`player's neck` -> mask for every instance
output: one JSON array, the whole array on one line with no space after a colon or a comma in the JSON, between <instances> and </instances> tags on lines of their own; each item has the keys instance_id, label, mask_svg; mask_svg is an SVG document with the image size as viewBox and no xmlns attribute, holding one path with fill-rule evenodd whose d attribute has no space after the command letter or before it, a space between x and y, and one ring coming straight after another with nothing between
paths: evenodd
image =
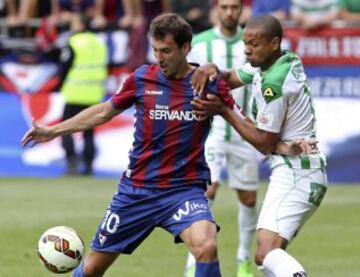
<instances>
[{"instance_id":1,"label":"player's neck","mask_svg":"<svg viewBox=\"0 0 360 277\"><path fill-rule=\"evenodd\" d=\"M282 52L280 51L277 52L273 55L269 57L268 61L262 65L260 67L262 71L266 71L268 69L282 56Z\"/></svg>"},{"instance_id":2,"label":"player's neck","mask_svg":"<svg viewBox=\"0 0 360 277\"><path fill-rule=\"evenodd\" d=\"M175 75L174 74L173 78L178 79L182 79L188 76L188 75L194 68L195 67L190 64L186 62L179 68L179 69Z\"/></svg>"},{"instance_id":3,"label":"player's neck","mask_svg":"<svg viewBox=\"0 0 360 277\"><path fill-rule=\"evenodd\" d=\"M237 31L237 28L231 29L226 28L221 25L220 26L220 31L222 35L226 38L230 38L236 35Z\"/></svg>"}]
</instances>

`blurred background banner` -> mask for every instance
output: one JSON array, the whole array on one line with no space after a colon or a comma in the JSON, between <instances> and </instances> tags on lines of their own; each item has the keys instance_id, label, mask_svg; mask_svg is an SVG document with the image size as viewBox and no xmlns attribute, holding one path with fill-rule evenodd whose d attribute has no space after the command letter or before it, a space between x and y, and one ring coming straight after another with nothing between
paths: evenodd
<instances>
[{"instance_id":1,"label":"blurred background banner","mask_svg":"<svg viewBox=\"0 0 360 277\"><path fill-rule=\"evenodd\" d=\"M360 116L360 28L323 28L310 33L298 28L287 27L285 31L284 45L297 53L302 57L312 90L316 107L320 147L327 154L329 182L360 182L360 125L357 120ZM0 58L0 126L1 130L0 143L0 176L59 176L65 174L64 153L59 139L43 145L22 149L20 143L21 138L31 124L31 119L34 118L45 124L51 124L61 121L64 100L58 91L59 81L59 65L54 61L30 51L13 51L7 49ZM103 126L96 129L96 141L98 151L94 165L96 176L119 176L126 167L128 162L127 153L131 147L132 139L133 109L131 109ZM128 33L123 31L99 33L99 37L107 44L109 51L109 74L106 85L107 98L116 91L132 68L126 61L128 49ZM267 165L260 163L262 178L268 177ZM153 61L148 45L146 47L148 63ZM83 147L80 135L75 141L78 148Z\"/></svg>"},{"instance_id":2,"label":"blurred background banner","mask_svg":"<svg viewBox=\"0 0 360 277\"><path fill-rule=\"evenodd\" d=\"M360 27L329 28L324 26L323 28L309 32L298 28L284 28L286 40L292 50L302 57L303 63L306 65L360 65Z\"/></svg>"}]
</instances>

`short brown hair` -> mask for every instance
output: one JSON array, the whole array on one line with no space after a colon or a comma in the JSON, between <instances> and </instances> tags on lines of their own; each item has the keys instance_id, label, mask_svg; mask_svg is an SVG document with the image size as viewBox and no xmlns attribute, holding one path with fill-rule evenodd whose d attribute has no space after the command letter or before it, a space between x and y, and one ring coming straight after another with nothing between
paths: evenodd
<instances>
[{"instance_id":1,"label":"short brown hair","mask_svg":"<svg viewBox=\"0 0 360 277\"><path fill-rule=\"evenodd\" d=\"M150 28L150 36L156 39L160 39L161 40L165 38L165 36L169 34L172 35L174 40L179 47L181 47L187 42L191 43L192 37L192 29L190 25L179 15L174 13L165 13L154 18L151 23Z\"/></svg>"}]
</instances>

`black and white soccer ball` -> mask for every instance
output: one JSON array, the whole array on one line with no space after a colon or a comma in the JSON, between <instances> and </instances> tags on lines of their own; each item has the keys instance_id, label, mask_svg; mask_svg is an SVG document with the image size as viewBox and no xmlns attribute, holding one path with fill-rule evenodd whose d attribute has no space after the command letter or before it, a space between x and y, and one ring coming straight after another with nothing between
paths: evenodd
<instances>
[{"instance_id":1,"label":"black and white soccer ball","mask_svg":"<svg viewBox=\"0 0 360 277\"><path fill-rule=\"evenodd\" d=\"M37 252L41 262L48 270L54 273L64 273L69 272L76 268L80 263L82 259L84 252L84 244L82 240L75 230L69 227L63 226L57 226L52 228L51 228L44 232L39 239Z\"/></svg>"}]
</instances>

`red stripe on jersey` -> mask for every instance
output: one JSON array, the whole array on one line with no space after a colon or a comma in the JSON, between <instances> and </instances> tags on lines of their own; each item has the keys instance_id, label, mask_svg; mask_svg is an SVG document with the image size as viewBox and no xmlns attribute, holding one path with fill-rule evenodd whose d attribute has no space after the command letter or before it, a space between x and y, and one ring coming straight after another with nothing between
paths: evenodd
<instances>
[{"instance_id":1,"label":"red stripe on jersey","mask_svg":"<svg viewBox=\"0 0 360 277\"><path fill-rule=\"evenodd\" d=\"M201 141L201 136L203 132L204 128L203 124L205 123L199 122L195 121L192 130L192 134L191 147L189 151L189 155L187 157L187 161L184 174L187 178L187 179L196 181L199 180L198 170L199 169L195 166L199 164L199 159L201 159L201 153L200 155L201 150L203 147L203 143ZM197 160L193 160L196 159L197 157Z\"/></svg>"},{"instance_id":2,"label":"red stripe on jersey","mask_svg":"<svg viewBox=\"0 0 360 277\"><path fill-rule=\"evenodd\" d=\"M166 134L164 141L164 145L166 145L166 150L162 155L159 168L159 176L162 176L162 181L157 183L159 188L166 188L171 186L170 182L173 178L175 167L176 159L176 155L173 153L177 153L180 142L180 137L181 133L179 131L183 122L180 120L168 120L166 130L170 130ZM174 79L171 79L170 84L170 88L169 92L171 95L169 99L168 105L170 110L176 110L180 111L184 110L184 104L185 90L183 86L183 79L178 80Z\"/></svg>"},{"instance_id":3,"label":"red stripe on jersey","mask_svg":"<svg viewBox=\"0 0 360 277\"><path fill-rule=\"evenodd\" d=\"M140 82L144 83L144 90L142 93L142 98L143 100L142 107L137 106L136 109L138 110L142 108L144 112L142 125L143 129L143 147L141 151L143 153L141 157L136 161L132 175L133 186L144 187L145 185L144 180L145 178L147 166L149 159L152 155L153 139L153 132L155 121L149 119L149 113L151 108L155 107L156 101L156 96L152 95L146 95L144 91L155 91L158 86L157 77L158 71L158 67L148 66L145 74L143 78Z\"/></svg>"}]
</instances>

